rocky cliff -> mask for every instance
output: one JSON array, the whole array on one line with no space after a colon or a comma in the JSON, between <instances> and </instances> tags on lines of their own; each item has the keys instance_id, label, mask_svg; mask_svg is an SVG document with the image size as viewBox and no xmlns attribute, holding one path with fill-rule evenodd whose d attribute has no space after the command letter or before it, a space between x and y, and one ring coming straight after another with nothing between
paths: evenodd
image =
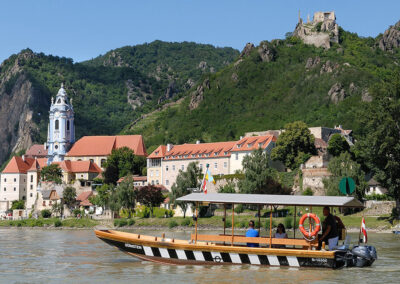
<instances>
[{"instance_id":1,"label":"rocky cliff","mask_svg":"<svg viewBox=\"0 0 400 284\"><path fill-rule=\"evenodd\" d=\"M395 25L386 30L379 41L379 48L385 51L394 52L394 48L395 49L400 47L400 21L398 21Z\"/></svg>"},{"instance_id":2,"label":"rocky cliff","mask_svg":"<svg viewBox=\"0 0 400 284\"><path fill-rule=\"evenodd\" d=\"M36 113L35 105L39 105L48 106L48 102L34 87L32 82L23 67L25 61L30 59L35 55L30 51L25 51L3 62L0 66L0 165L7 159L11 152L18 152L26 149L34 143L38 139L39 133L39 128L34 118L42 113Z\"/></svg>"}]
</instances>

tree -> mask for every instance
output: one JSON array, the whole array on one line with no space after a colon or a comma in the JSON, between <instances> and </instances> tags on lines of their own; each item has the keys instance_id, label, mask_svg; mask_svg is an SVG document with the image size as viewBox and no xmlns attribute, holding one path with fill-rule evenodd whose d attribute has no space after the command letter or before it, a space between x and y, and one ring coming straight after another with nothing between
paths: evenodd
<instances>
[{"instance_id":1,"label":"tree","mask_svg":"<svg viewBox=\"0 0 400 284\"><path fill-rule=\"evenodd\" d=\"M57 215L60 214L61 216L63 211L63 207L62 203L55 202L52 206L52 212Z\"/></svg>"},{"instance_id":2,"label":"tree","mask_svg":"<svg viewBox=\"0 0 400 284\"><path fill-rule=\"evenodd\" d=\"M134 189L134 184L133 180L131 176L129 176L126 178L120 183L112 194L110 208L114 211L118 211L122 208L127 209L129 212L129 217L130 217L135 207L136 201L136 193Z\"/></svg>"},{"instance_id":3,"label":"tree","mask_svg":"<svg viewBox=\"0 0 400 284\"><path fill-rule=\"evenodd\" d=\"M76 200L77 194L76 196L76 191L74 187L67 187L64 189L63 196L63 203L68 206L67 207L71 209L71 208L75 206L77 201Z\"/></svg>"},{"instance_id":4,"label":"tree","mask_svg":"<svg viewBox=\"0 0 400 284\"><path fill-rule=\"evenodd\" d=\"M394 198L396 202L396 213L398 219L400 219L400 122L400 68L398 68L392 77L387 81L374 86L371 90L373 97L373 101L365 107L361 115L363 125L365 125L365 130L359 137L355 152L357 157L365 162L366 166L374 173L374 178L383 186L388 190L388 195Z\"/></svg>"},{"instance_id":5,"label":"tree","mask_svg":"<svg viewBox=\"0 0 400 284\"><path fill-rule=\"evenodd\" d=\"M236 193L236 189L235 189L236 187L234 182L232 181L228 181L224 186L220 186L218 190L219 193Z\"/></svg>"},{"instance_id":6,"label":"tree","mask_svg":"<svg viewBox=\"0 0 400 284\"><path fill-rule=\"evenodd\" d=\"M344 137L338 133L334 134L333 134L328 143L328 148L327 146L328 153L334 156L339 156L341 153L350 151L350 146Z\"/></svg>"},{"instance_id":7,"label":"tree","mask_svg":"<svg viewBox=\"0 0 400 284\"><path fill-rule=\"evenodd\" d=\"M310 156L316 154L316 149L314 143L315 138L313 136L305 123L300 121L295 122L286 124L284 132L278 138L276 143L276 147L272 150L271 154L271 158L276 161L277 160L282 161L285 165L287 167L293 170L297 169L300 165L306 161Z\"/></svg>"},{"instance_id":8,"label":"tree","mask_svg":"<svg viewBox=\"0 0 400 284\"><path fill-rule=\"evenodd\" d=\"M103 209L103 213L107 206L108 207L110 201L110 197L112 192L112 186L107 184L103 184L103 185L97 187L96 190L97 194L93 196L92 195L89 199L92 204L100 207Z\"/></svg>"},{"instance_id":9,"label":"tree","mask_svg":"<svg viewBox=\"0 0 400 284\"><path fill-rule=\"evenodd\" d=\"M177 201L177 198L184 196L190 193L189 188L198 188L200 185L199 178L201 171L197 165L197 162L191 162L187 167L186 171L182 171L180 170L175 183L171 186L170 200L175 206L179 206L183 209L184 217L185 219L187 209L189 204L185 202Z\"/></svg>"},{"instance_id":10,"label":"tree","mask_svg":"<svg viewBox=\"0 0 400 284\"><path fill-rule=\"evenodd\" d=\"M341 179L345 177L351 177L355 181L356 185L356 189L354 195L361 199L364 196L366 187L365 174L362 170L360 165L352 159L350 152L343 152L337 157L332 158L329 163L328 169L332 176L323 180L324 186L326 190L326 195L340 195L339 184Z\"/></svg>"},{"instance_id":11,"label":"tree","mask_svg":"<svg viewBox=\"0 0 400 284\"><path fill-rule=\"evenodd\" d=\"M16 200L12 202L11 210L21 209L25 209L25 201L23 200Z\"/></svg>"},{"instance_id":12,"label":"tree","mask_svg":"<svg viewBox=\"0 0 400 284\"><path fill-rule=\"evenodd\" d=\"M136 192L136 200L142 204L150 208L150 214L152 218L153 212L153 207L158 207L165 199L161 191L161 188L153 185L146 185L148 186L143 186L137 189Z\"/></svg>"},{"instance_id":13,"label":"tree","mask_svg":"<svg viewBox=\"0 0 400 284\"><path fill-rule=\"evenodd\" d=\"M134 152L130 148L126 147L121 147L123 148L113 149L111 155L107 159L105 163L105 169L104 173L105 183L110 184L116 184L119 178L129 175L136 174L142 174L143 169L146 165L146 158L134 155Z\"/></svg>"},{"instance_id":14,"label":"tree","mask_svg":"<svg viewBox=\"0 0 400 284\"><path fill-rule=\"evenodd\" d=\"M58 184L61 184L62 180L61 179L62 175L62 171L61 170L57 164L52 164L48 166L44 166L41 171L41 176L44 182L45 181L52 181Z\"/></svg>"},{"instance_id":15,"label":"tree","mask_svg":"<svg viewBox=\"0 0 400 284\"><path fill-rule=\"evenodd\" d=\"M286 194L290 192L290 189L285 188L277 181L278 177L276 170L269 167L269 159L268 154L260 148L245 157L242 162L244 173L244 179L238 182L238 186L241 193L254 194Z\"/></svg>"}]
</instances>

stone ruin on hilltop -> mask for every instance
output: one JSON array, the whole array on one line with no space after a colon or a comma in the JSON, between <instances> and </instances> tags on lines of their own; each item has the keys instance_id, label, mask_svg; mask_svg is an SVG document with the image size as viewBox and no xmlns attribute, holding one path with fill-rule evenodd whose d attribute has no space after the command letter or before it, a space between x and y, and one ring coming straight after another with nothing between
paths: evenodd
<instances>
[{"instance_id":1,"label":"stone ruin on hilltop","mask_svg":"<svg viewBox=\"0 0 400 284\"><path fill-rule=\"evenodd\" d=\"M303 22L299 14L299 21L293 33L293 36L296 36L302 39L305 44L311 44L317 47L321 47L329 49L332 42L337 43L339 42L339 31L334 10L331 12L315 12L314 16L312 21L310 21L308 16L307 22Z\"/></svg>"}]
</instances>

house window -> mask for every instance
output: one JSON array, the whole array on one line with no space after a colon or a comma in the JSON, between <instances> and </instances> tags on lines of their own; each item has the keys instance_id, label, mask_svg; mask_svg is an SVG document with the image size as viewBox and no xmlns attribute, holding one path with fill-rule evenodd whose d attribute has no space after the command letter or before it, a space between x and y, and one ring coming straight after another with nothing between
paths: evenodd
<instances>
[{"instance_id":1,"label":"house window","mask_svg":"<svg viewBox=\"0 0 400 284\"><path fill-rule=\"evenodd\" d=\"M154 185L154 180L152 180L151 184Z\"/></svg>"},{"instance_id":2,"label":"house window","mask_svg":"<svg viewBox=\"0 0 400 284\"><path fill-rule=\"evenodd\" d=\"M184 171L184 165L181 165L181 170Z\"/></svg>"},{"instance_id":3,"label":"house window","mask_svg":"<svg viewBox=\"0 0 400 284\"><path fill-rule=\"evenodd\" d=\"M156 176L159 176L159 172L160 171L156 170Z\"/></svg>"},{"instance_id":4,"label":"house window","mask_svg":"<svg viewBox=\"0 0 400 284\"><path fill-rule=\"evenodd\" d=\"M238 153L235 154L235 159L238 160Z\"/></svg>"},{"instance_id":5,"label":"house window","mask_svg":"<svg viewBox=\"0 0 400 284\"><path fill-rule=\"evenodd\" d=\"M42 206L46 206L46 202L44 201L43 200Z\"/></svg>"},{"instance_id":6,"label":"house window","mask_svg":"<svg viewBox=\"0 0 400 284\"><path fill-rule=\"evenodd\" d=\"M16 191L16 187L14 187L14 191Z\"/></svg>"},{"instance_id":7,"label":"house window","mask_svg":"<svg viewBox=\"0 0 400 284\"><path fill-rule=\"evenodd\" d=\"M55 120L55 130L59 130L59 120L57 120L59 119Z\"/></svg>"},{"instance_id":8,"label":"house window","mask_svg":"<svg viewBox=\"0 0 400 284\"><path fill-rule=\"evenodd\" d=\"M228 152L224 152L224 155L228 155Z\"/></svg>"},{"instance_id":9,"label":"house window","mask_svg":"<svg viewBox=\"0 0 400 284\"><path fill-rule=\"evenodd\" d=\"M214 163L214 168L217 169L218 167L217 163Z\"/></svg>"},{"instance_id":10,"label":"house window","mask_svg":"<svg viewBox=\"0 0 400 284\"><path fill-rule=\"evenodd\" d=\"M81 178L83 178L83 174L81 174Z\"/></svg>"},{"instance_id":11,"label":"house window","mask_svg":"<svg viewBox=\"0 0 400 284\"><path fill-rule=\"evenodd\" d=\"M216 152L215 151L214 156L217 156L218 154L218 152Z\"/></svg>"},{"instance_id":12,"label":"house window","mask_svg":"<svg viewBox=\"0 0 400 284\"><path fill-rule=\"evenodd\" d=\"M6 187L4 187L4 191L6 191Z\"/></svg>"},{"instance_id":13,"label":"house window","mask_svg":"<svg viewBox=\"0 0 400 284\"><path fill-rule=\"evenodd\" d=\"M167 180L165 181L166 185L169 185L169 180Z\"/></svg>"},{"instance_id":14,"label":"house window","mask_svg":"<svg viewBox=\"0 0 400 284\"><path fill-rule=\"evenodd\" d=\"M16 178L14 178L14 182L16 182Z\"/></svg>"},{"instance_id":15,"label":"house window","mask_svg":"<svg viewBox=\"0 0 400 284\"><path fill-rule=\"evenodd\" d=\"M68 119L67 124L67 131L71 130L70 129L70 122Z\"/></svg>"},{"instance_id":16,"label":"house window","mask_svg":"<svg viewBox=\"0 0 400 284\"><path fill-rule=\"evenodd\" d=\"M150 175L152 178L153 174L153 171L150 171Z\"/></svg>"},{"instance_id":17,"label":"house window","mask_svg":"<svg viewBox=\"0 0 400 284\"><path fill-rule=\"evenodd\" d=\"M94 159L90 159L88 160L92 163L94 163Z\"/></svg>"},{"instance_id":18,"label":"house window","mask_svg":"<svg viewBox=\"0 0 400 284\"><path fill-rule=\"evenodd\" d=\"M106 160L107 159L101 159L101 167L104 168Z\"/></svg>"},{"instance_id":19,"label":"house window","mask_svg":"<svg viewBox=\"0 0 400 284\"><path fill-rule=\"evenodd\" d=\"M170 170L169 169L168 164L166 167L166 171Z\"/></svg>"},{"instance_id":20,"label":"house window","mask_svg":"<svg viewBox=\"0 0 400 284\"><path fill-rule=\"evenodd\" d=\"M172 170L175 171L176 167L175 169L175 165L172 165Z\"/></svg>"},{"instance_id":21,"label":"house window","mask_svg":"<svg viewBox=\"0 0 400 284\"><path fill-rule=\"evenodd\" d=\"M30 197L33 197L33 195L34 194L30 193Z\"/></svg>"},{"instance_id":22,"label":"house window","mask_svg":"<svg viewBox=\"0 0 400 284\"><path fill-rule=\"evenodd\" d=\"M4 178L4 182L8 181L6 180L8 179Z\"/></svg>"},{"instance_id":23,"label":"house window","mask_svg":"<svg viewBox=\"0 0 400 284\"><path fill-rule=\"evenodd\" d=\"M51 206L52 205L52 201L49 201L49 205Z\"/></svg>"},{"instance_id":24,"label":"house window","mask_svg":"<svg viewBox=\"0 0 400 284\"><path fill-rule=\"evenodd\" d=\"M227 162L224 162L224 168L227 168Z\"/></svg>"},{"instance_id":25,"label":"house window","mask_svg":"<svg viewBox=\"0 0 400 284\"><path fill-rule=\"evenodd\" d=\"M201 171L203 169L203 165L201 164L199 166Z\"/></svg>"},{"instance_id":26,"label":"house window","mask_svg":"<svg viewBox=\"0 0 400 284\"><path fill-rule=\"evenodd\" d=\"M159 184L159 180L156 180L156 184L158 185Z\"/></svg>"},{"instance_id":27,"label":"house window","mask_svg":"<svg viewBox=\"0 0 400 284\"><path fill-rule=\"evenodd\" d=\"M33 182L33 175L31 175L30 178L30 182Z\"/></svg>"}]
</instances>

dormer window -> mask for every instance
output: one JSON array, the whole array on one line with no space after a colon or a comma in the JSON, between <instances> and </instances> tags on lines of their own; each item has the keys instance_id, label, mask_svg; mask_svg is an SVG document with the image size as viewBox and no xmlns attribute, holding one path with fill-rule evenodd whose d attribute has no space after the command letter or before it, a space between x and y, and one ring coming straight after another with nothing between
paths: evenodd
<instances>
[{"instance_id":1,"label":"dormer window","mask_svg":"<svg viewBox=\"0 0 400 284\"><path fill-rule=\"evenodd\" d=\"M258 143L258 146L261 147L262 147L263 143Z\"/></svg>"},{"instance_id":2,"label":"dormer window","mask_svg":"<svg viewBox=\"0 0 400 284\"><path fill-rule=\"evenodd\" d=\"M224 152L224 155L228 155L228 152Z\"/></svg>"},{"instance_id":3,"label":"dormer window","mask_svg":"<svg viewBox=\"0 0 400 284\"><path fill-rule=\"evenodd\" d=\"M237 148L241 148L241 146L243 145L239 144L238 143Z\"/></svg>"},{"instance_id":4,"label":"dormer window","mask_svg":"<svg viewBox=\"0 0 400 284\"><path fill-rule=\"evenodd\" d=\"M217 156L218 154L218 152L216 152L215 151L214 156Z\"/></svg>"},{"instance_id":5,"label":"dormer window","mask_svg":"<svg viewBox=\"0 0 400 284\"><path fill-rule=\"evenodd\" d=\"M251 148L253 144L254 143L250 143L247 145L249 149L250 148Z\"/></svg>"},{"instance_id":6,"label":"dormer window","mask_svg":"<svg viewBox=\"0 0 400 284\"><path fill-rule=\"evenodd\" d=\"M197 156L194 154L191 155L193 159L194 158Z\"/></svg>"}]
</instances>

